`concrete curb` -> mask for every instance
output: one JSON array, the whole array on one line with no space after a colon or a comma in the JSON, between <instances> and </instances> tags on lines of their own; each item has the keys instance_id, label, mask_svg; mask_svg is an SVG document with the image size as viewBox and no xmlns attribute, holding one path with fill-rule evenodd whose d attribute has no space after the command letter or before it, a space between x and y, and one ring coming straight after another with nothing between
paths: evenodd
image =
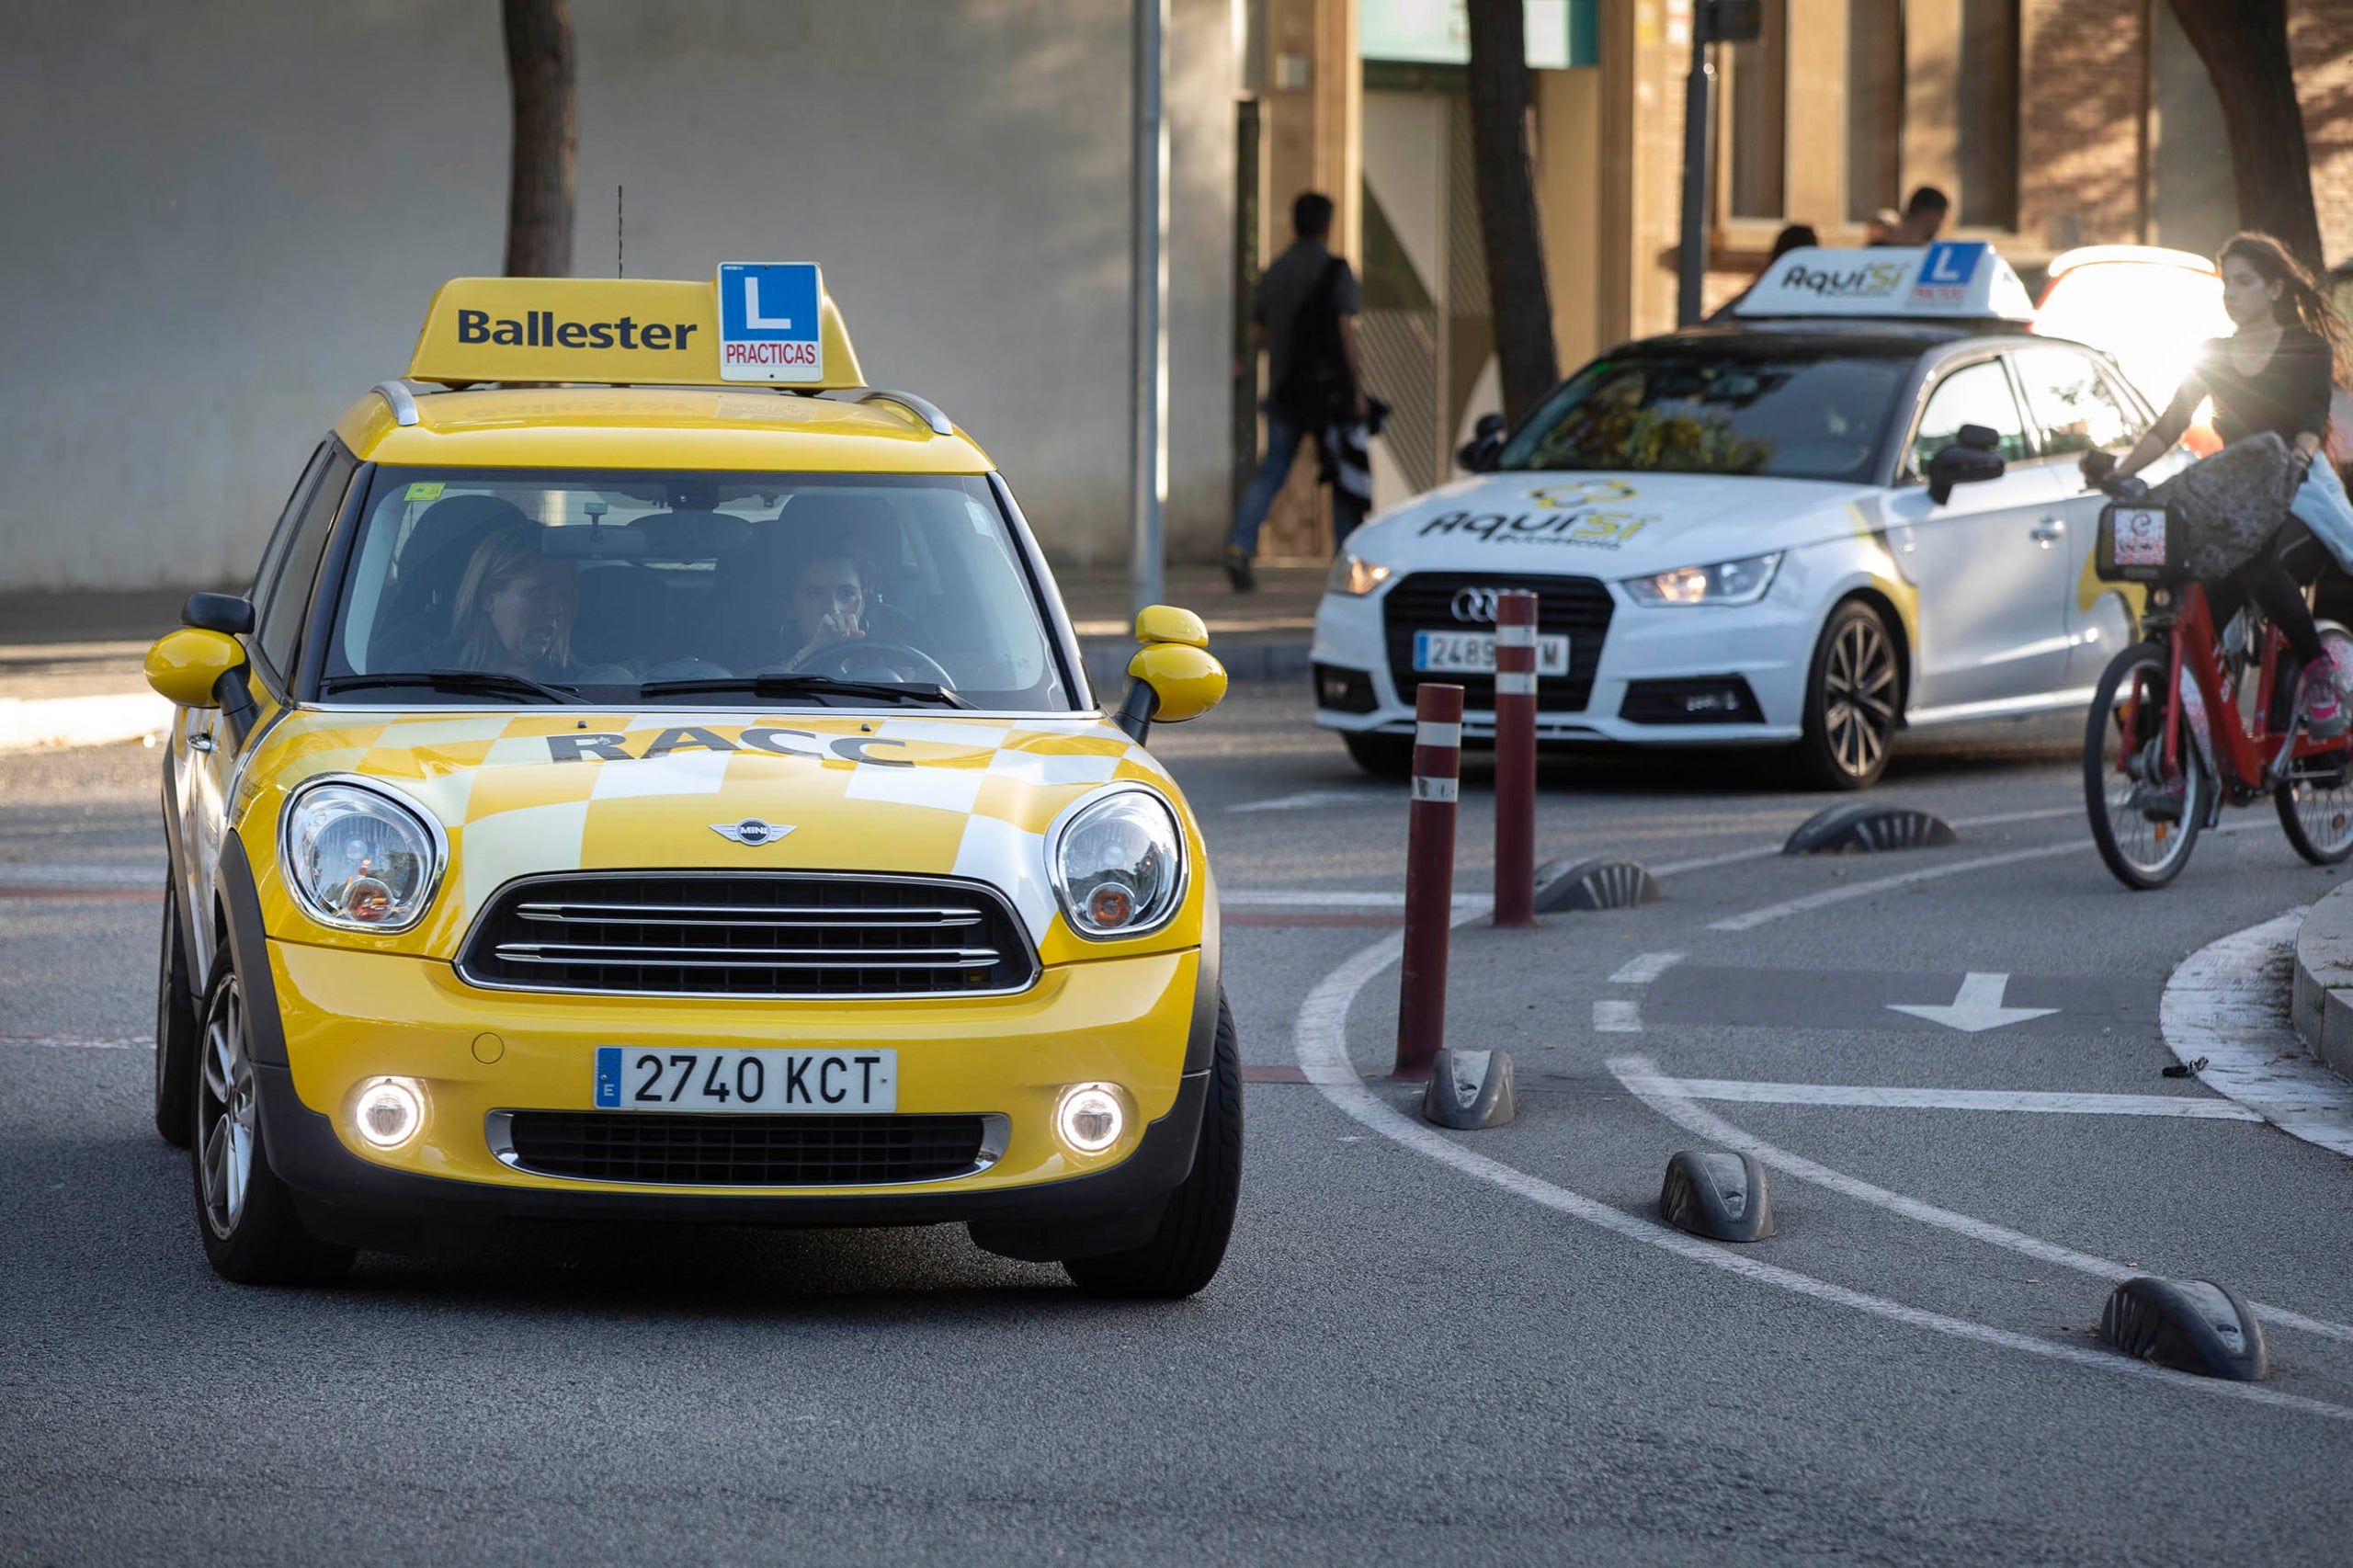
<instances>
[{"instance_id":1,"label":"concrete curb","mask_svg":"<svg viewBox=\"0 0 2353 1568\"><path fill-rule=\"evenodd\" d=\"M0 750L92 745L136 740L165 732L172 722L173 706L158 694L142 692L37 699L0 699Z\"/></svg>"},{"instance_id":2,"label":"concrete curb","mask_svg":"<svg viewBox=\"0 0 2353 1568\"><path fill-rule=\"evenodd\" d=\"M2295 1029L2309 1049L2337 1074L2353 1079L2353 885L2330 892L2313 905L2299 928L2295 941L2291 1011Z\"/></svg>"}]
</instances>

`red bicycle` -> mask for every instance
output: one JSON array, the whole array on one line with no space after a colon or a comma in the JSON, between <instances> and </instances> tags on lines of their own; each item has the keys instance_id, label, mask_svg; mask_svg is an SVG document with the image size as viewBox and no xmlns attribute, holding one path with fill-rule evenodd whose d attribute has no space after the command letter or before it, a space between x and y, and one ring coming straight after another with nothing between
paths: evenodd
<instances>
[{"instance_id":1,"label":"red bicycle","mask_svg":"<svg viewBox=\"0 0 2353 1568\"><path fill-rule=\"evenodd\" d=\"M2222 805L2244 806L2269 793L2290 846L2313 865L2336 864L2353 855L2353 733L2316 741L2306 733L2283 636L2247 607L2227 643L2213 626L2204 588L2180 572L2178 529L2162 508L2116 503L2102 511L2095 572L2106 581L2142 582L2148 587L2143 641L2119 653L2098 682L2085 740L2086 798L2094 836L2106 865L2129 888L2154 889L2168 884L2186 864L2201 830L2215 821ZM2323 643L2343 668L2353 669L2353 634L2334 622L2321 622Z\"/></svg>"}]
</instances>

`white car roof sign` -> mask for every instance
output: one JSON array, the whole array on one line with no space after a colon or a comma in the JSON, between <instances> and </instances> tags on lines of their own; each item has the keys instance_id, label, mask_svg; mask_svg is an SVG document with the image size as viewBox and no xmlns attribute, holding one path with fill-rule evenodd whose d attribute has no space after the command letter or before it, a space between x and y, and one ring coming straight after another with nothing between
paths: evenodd
<instances>
[{"instance_id":1,"label":"white car roof sign","mask_svg":"<svg viewBox=\"0 0 2353 1568\"><path fill-rule=\"evenodd\" d=\"M1819 317L1943 318L2031 320L2032 303L2016 272L1984 241L1942 241L1924 246L1840 249L1802 246L1773 261L1734 309L1738 317Z\"/></svg>"}]
</instances>

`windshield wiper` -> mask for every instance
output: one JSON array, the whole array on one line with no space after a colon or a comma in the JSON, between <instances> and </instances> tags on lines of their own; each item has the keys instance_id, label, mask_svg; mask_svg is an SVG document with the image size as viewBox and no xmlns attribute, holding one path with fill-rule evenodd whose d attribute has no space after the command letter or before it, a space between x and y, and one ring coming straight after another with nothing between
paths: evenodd
<instances>
[{"instance_id":1,"label":"windshield wiper","mask_svg":"<svg viewBox=\"0 0 2353 1568\"><path fill-rule=\"evenodd\" d=\"M746 693L762 698L825 697L835 696L890 700L970 710L973 705L954 692L938 685L882 683L843 679L818 674L779 674L745 676L686 678L648 683L639 687L642 698L707 693Z\"/></svg>"},{"instance_id":2,"label":"windshield wiper","mask_svg":"<svg viewBox=\"0 0 2353 1568\"><path fill-rule=\"evenodd\" d=\"M585 700L576 690L552 686L524 676L494 672L442 669L426 672L402 672L369 675L357 674L329 677L322 683L322 689L330 694L361 687L423 687L451 693L535 697L556 703L579 704Z\"/></svg>"}]
</instances>

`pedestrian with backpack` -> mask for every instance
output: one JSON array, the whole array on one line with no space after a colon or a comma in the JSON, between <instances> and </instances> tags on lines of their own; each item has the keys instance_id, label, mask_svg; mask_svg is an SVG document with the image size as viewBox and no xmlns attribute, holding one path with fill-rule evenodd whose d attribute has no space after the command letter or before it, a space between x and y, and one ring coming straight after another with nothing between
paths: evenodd
<instances>
[{"instance_id":1,"label":"pedestrian with backpack","mask_svg":"<svg viewBox=\"0 0 2353 1568\"><path fill-rule=\"evenodd\" d=\"M1237 593L1256 587L1252 569L1258 534L1274 497L1285 483L1301 442L1313 437L1322 451L1326 431L1358 425L1370 416L1359 375L1354 327L1360 309L1358 283L1346 258L1332 255L1327 244L1335 207L1329 198L1313 191L1302 193L1293 203L1294 242L1261 275L1253 306L1254 342L1268 355L1266 455L1241 502L1224 555L1228 578ZM1341 536L1363 517L1364 506L1347 484L1336 484L1335 528ZM1327 483L1339 474L1334 462L1325 461L1323 472Z\"/></svg>"}]
</instances>

